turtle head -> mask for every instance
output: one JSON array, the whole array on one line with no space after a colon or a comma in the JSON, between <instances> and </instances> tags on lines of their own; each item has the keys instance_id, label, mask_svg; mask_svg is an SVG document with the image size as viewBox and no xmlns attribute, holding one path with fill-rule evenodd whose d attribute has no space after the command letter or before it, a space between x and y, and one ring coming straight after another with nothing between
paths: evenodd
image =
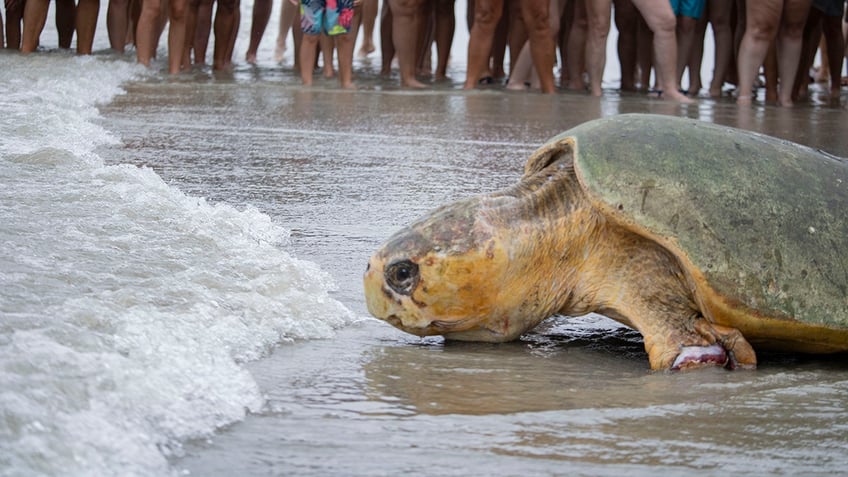
<instances>
[{"instance_id":1,"label":"turtle head","mask_svg":"<svg viewBox=\"0 0 848 477\"><path fill-rule=\"evenodd\" d=\"M473 341L507 341L515 338L527 328L514 318L516 305L513 295L504 293L504 288L509 286L509 248L505 242L503 230L491 223L488 216L494 208L490 197L479 196L444 206L395 234L371 257L364 279L367 306L372 315L417 336L442 335L450 339Z\"/></svg>"}]
</instances>

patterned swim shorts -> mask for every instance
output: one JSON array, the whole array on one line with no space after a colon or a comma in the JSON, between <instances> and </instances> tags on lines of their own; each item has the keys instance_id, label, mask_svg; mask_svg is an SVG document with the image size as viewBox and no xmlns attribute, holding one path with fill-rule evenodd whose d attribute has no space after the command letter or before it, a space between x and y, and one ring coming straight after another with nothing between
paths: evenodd
<instances>
[{"instance_id":1,"label":"patterned swim shorts","mask_svg":"<svg viewBox=\"0 0 848 477\"><path fill-rule=\"evenodd\" d=\"M354 14L353 5L353 0L301 0L300 12L301 14L301 28L304 34L315 35L324 32L329 35L338 35L347 33L351 27L352 19Z\"/></svg>"}]
</instances>

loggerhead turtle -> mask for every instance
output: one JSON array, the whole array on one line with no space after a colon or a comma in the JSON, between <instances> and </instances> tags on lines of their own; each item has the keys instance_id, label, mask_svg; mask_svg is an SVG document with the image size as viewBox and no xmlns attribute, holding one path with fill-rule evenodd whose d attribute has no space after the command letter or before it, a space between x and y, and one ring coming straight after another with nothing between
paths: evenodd
<instances>
[{"instance_id":1,"label":"loggerhead turtle","mask_svg":"<svg viewBox=\"0 0 848 477\"><path fill-rule=\"evenodd\" d=\"M372 314L415 336L443 334L447 339L498 342L513 340L555 313L574 316L596 311L640 331L653 370L705 366L754 367L757 359L753 347L815 353L848 351L848 162L780 139L688 119L649 115L624 115L588 122L551 139L528 159L522 179L511 188L445 205L396 233L372 256L364 278L367 307Z\"/></svg>"}]
</instances>

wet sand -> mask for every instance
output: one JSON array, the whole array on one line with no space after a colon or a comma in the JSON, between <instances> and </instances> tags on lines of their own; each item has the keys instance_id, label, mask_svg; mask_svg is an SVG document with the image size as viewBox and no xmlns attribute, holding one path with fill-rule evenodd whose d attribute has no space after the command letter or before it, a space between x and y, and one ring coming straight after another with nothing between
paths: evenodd
<instances>
[{"instance_id":1,"label":"wet sand","mask_svg":"<svg viewBox=\"0 0 848 477\"><path fill-rule=\"evenodd\" d=\"M156 78L127 84L127 93L101 109L106 124L124 143L103 156L151 168L185 193L239 206L254 206L291 231L295 256L317 262L338 284L337 298L363 319L327 340L281 344L270 356L247 365L268 399L265 410L223 430L207 441L189 443L171 464L194 475L441 475L670 475L735 472L815 475L843 472L848 464L848 402L848 359L760 353L760 369L749 372L650 373L639 335L601 317L554 318L518 342L499 345L445 343L437 338L418 340L366 316L360 277L373 250L396 229L445 201L498 189L516 181L529 154L551 136L595 117L634 112L684 116L765 133L848 157L844 108L821 99L789 110L761 105L740 109L730 100L702 99L687 106L611 91L600 99L569 93L548 96L491 90L464 92L453 82L424 91L408 91L369 73L360 74L358 92L340 91L332 80L305 90L283 72L244 68L231 75L197 74L176 79Z\"/></svg>"}]
</instances>

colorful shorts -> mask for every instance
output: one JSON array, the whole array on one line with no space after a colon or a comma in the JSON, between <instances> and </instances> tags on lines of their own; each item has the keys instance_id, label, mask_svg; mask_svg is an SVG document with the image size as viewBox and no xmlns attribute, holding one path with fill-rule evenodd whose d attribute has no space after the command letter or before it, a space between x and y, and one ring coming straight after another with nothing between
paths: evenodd
<instances>
[{"instance_id":1,"label":"colorful shorts","mask_svg":"<svg viewBox=\"0 0 848 477\"><path fill-rule=\"evenodd\" d=\"M703 13L706 4L706 0L671 0L672 8L676 16L684 16L696 19L699 19ZM756 1L758 0L751 0Z\"/></svg>"},{"instance_id":2,"label":"colorful shorts","mask_svg":"<svg viewBox=\"0 0 848 477\"><path fill-rule=\"evenodd\" d=\"M347 33L350 29L354 13L353 6L353 0L301 0L301 5L300 9L301 17L301 28L304 34L315 35L319 34L323 32L329 35L338 35Z\"/></svg>"}]
</instances>

